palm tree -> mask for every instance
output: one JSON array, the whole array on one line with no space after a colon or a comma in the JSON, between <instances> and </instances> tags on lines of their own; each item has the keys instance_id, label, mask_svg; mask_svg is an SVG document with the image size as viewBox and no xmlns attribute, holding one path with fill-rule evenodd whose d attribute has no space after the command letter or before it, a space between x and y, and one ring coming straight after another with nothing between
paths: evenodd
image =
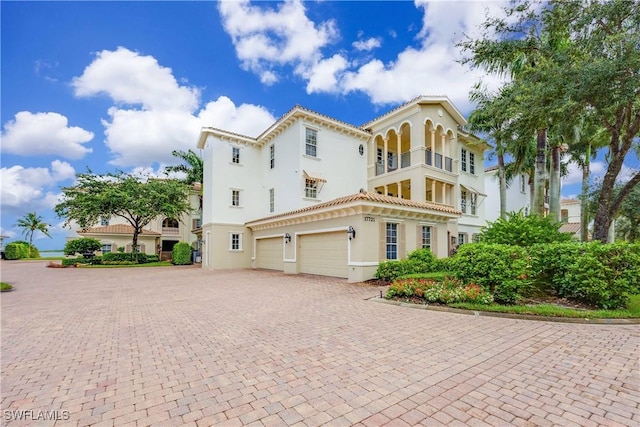
<instances>
[{"instance_id":1,"label":"palm tree","mask_svg":"<svg viewBox=\"0 0 640 427\"><path fill-rule=\"evenodd\" d=\"M201 157L190 148L187 152L180 150L176 150L172 151L172 155L183 160L187 164L181 164L173 166L169 166L165 167L165 173L176 172L182 172L186 174L185 182L190 185L203 182L203 161Z\"/></svg>"},{"instance_id":2,"label":"palm tree","mask_svg":"<svg viewBox=\"0 0 640 427\"><path fill-rule=\"evenodd\" d=\"M50 225L43 222L43 218L35 213L37 212L31 212L23 217L18 219L15 225L16 226L23 229L23 235L27 235L29 239L29 249L30 253L33 246L33 235L35 231L39 231L51 239L48 229Z\"/></svg>"}]
</instances>

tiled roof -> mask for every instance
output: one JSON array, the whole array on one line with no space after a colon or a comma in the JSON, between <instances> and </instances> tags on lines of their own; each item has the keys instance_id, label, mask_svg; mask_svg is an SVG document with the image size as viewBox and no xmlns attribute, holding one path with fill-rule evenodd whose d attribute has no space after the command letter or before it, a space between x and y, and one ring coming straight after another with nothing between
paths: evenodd
<instances>
[{"instance_id":1,"label":"tiled roof","mask_svg":"<svg viewBox=\"0 0 640 427\"><path fill-rule=\"evenodd\" d=\"M324 208L338 206L358 201L367 201L410 208L414 208L430 210L457 215L462 215L461 211L455 209L451 207L428 202L421 202L373 193L364 191L362 192L346 196L312 206L272 216L260 219L263 220L275 219L291 215L316 211Z\"/></svg>"},{"instance_id":2,"label":"tiled roof","mask_svg":"<svg viewBox=\"0 0 640 427\"><path fill-rule=\"evenodd\" d=\"M429 96L425 95L420 95L402 104L367 122L360 126L360 128L365 129L369 128L372 123L377 121L394 113L395 112L415 103L428 102L447 102L456 113L464 120L465 120L463 116L457 110L446 95L433 95Z\"/></svg>"},{"instance_id":3,"label":"tiled roof","mask_svg":"<svg viewBox=\"0 0 640 427\"><path fill-rule=\"evenodd\" d=\"M576 199L562 199L561 202L562 205L570 205L581 204L580 200Z\"/></svg>"},{"instance_id":4,"label":"tiled roof","mask_svg":"<svg viewBox=\"0 0 640 427\"><path fill-rule=\"evenodd\" d=\"M577 223L563 223L559 230L560 232L565 233L570 233L574 234L580 232L580 224L579 222Z\"/></svg>"},{"instance_id":5,"label":"tiled roof","mask_svg":"<svg viewBox=\"0 0 640 427\"><path fill-rule=\"evenodd\" d=\"M132 235L134 232L134 227L129 225L121 224L117 224L115 225L103 226L90 228L80 231L79 234L123 234ZM141 235L161 235L161 233L155 232L147 229L143 229Z\"/></svg>"},{"instance_id":6,"label":"tiled roof","mask_svg":"<svg viewBox=\"0 0 640 427\"><path fill-rule=\"evenodd\" d=\"M485 168L485 172L490 172L496 170L498 170L498 165L493 165L495 166L492 166Z\"/></svg>"}]
</instances>

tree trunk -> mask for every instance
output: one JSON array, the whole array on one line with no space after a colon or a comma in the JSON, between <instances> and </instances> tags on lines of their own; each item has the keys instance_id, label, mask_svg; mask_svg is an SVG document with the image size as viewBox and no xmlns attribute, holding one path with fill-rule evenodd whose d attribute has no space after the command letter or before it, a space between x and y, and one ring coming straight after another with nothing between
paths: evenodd
<instances>
[{"instance_id":1,"label":"tree trunk","mask_svg":"<svg viewBox=\"0 0 640 427\"><path fill-rule=\"evenodd\" d=\"M560 222L560 192L561 188L560 175L560 146L553 146L551 149L551 171L549 183L549 213L550 217L553 222Z\"/></svg>"},{"instance_id":2,"label":"tree trunk","mask_svg":"<svg viewBox=\"0 0 640 427\"><path fill-rule=\"evenodd\" d=\"M544 203L545 201L546 167L546 148L547 143L546 134L546 128L538 131L536 143L535 175L534 180L534 189L532 213L543 218L545 211Z\"/></svg>"},{"instance_id":3,"label":"tree trunk","mask_svg":"<svg viewBox=\"0 0 640 427\"><path fill-rule=\"evenodd\" d=\"M504 156L503 154L498 154L498 168L499 186L500 208L500 218L506 219L507 214L506 209L507 211L506 179L505 173Z\"/></svg>"},{"instance_id":4,"label":"tree trunk","mask_svg":"<svg viewBox=\"0 0 640 427\"><path fill-rule=\"evenodd\" d=\"M585 159L582 168L581 210L580 217L580 238L582 242L588 241L588 234L589 212L590 212L588 195L589 189L591 145L589 143L585 155Z\"/></svg>"}]
</instances>

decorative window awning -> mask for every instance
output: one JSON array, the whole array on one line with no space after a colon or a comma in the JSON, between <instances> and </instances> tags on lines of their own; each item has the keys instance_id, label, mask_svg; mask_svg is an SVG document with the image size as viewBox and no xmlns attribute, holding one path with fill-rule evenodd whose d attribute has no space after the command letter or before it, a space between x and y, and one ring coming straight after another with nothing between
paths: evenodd
<instances>
[{"instance_id":1,"label":"decorative window awning","mask_svg":"<svg viewBox=\"0 0 640 427\"><path fill-rule=\"evenodd\" d=\"M471 186L466 184L461 184L461 188L462 187L466 189L471 193L472 193L476 194L480 196L487 197L487 194L483 193Z\"/></svg>"},{"instance_id":2,"label":"decorative window awning","mask_svg":"<svg viewBox=\"0 0 640 427\"><path fill-rule=\"evenodd\" d=\"M314 181L316 184L317 189L317 193L321 193L320 192L323 186L327 181L326 179L322 178L320 174L314 173L310 173L305 170L303 170L303 176L304 176L306 180Z\"/></svg>"}]
</instances>

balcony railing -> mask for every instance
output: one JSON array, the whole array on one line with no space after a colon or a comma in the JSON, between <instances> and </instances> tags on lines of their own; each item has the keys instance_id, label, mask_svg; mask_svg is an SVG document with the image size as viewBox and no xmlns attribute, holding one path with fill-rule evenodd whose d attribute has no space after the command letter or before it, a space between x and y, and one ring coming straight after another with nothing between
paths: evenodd
<instances>
[{"instance_id":1,"label":"balcony railing","mask_svg":"<svg viewBox=\"0 0 640 427\"><path fill-rule=\"evenodd\" d=\"M453 170L453 159L448 157L445 157L445 170L452 172Z\"/></svg>"},{"instance_id":2,"label":"balcony railing","mask_svg":"<svg viewBox=\"0 0 640 427\"><path fill-rule=\"evenodd\" d=\"M428 166L432 166L432 151L429 149L428 148L425 152L425 162Z\"/></svg>"},{"instance_id":3,"label":"balcony railing","mask_svg":"<svg viewBox=\"0 0 640 427\"><path fill-rule=\"evenodd\" d=\"M389 172L394 171L398 169L398 156L394 154L390 154L388 160L388 170Z\"/></svg>"},{"instance_id":4,"label":"balcony railing","mask_svg":"<svg viewBox=\"0 0 640 427\"><path fill-rule=\"evenodd\" d=\"M380 162L376 162L376 176L381 175L385 173L385 167L384 162L378 161Z\"/></svg>"},{"instance_id":5,"label":"balcony railing","mask_svg":"<svg viewBox=\"0 0 640 427\"><path fill-rule=\"evenodd\" d=\"M443 158L442 154L438 153L435 153L434 159L435 167L441 169L442 169L442 162Z\"/></svg>"},{"instance_id":6,"label":"balcony railing","mask_svg":"<svg viewBox=\"0 0 640 427\"><path fill-rule=\"evenodd\" d=\"M410 166L411 165L410 152L405 152L401 154L401 168L405 168Z\"/></svg>"},{"instance_id":7,"label":"balcony railing","mask_svg":"<svg viewBox=\"0 0 640 427\"><path fill-rule=\"evenodd\" d=\"M162 230L162 234L167 235L179 235L179 228L169 227L163 227Z\"/></svg>"}]
</instances>

